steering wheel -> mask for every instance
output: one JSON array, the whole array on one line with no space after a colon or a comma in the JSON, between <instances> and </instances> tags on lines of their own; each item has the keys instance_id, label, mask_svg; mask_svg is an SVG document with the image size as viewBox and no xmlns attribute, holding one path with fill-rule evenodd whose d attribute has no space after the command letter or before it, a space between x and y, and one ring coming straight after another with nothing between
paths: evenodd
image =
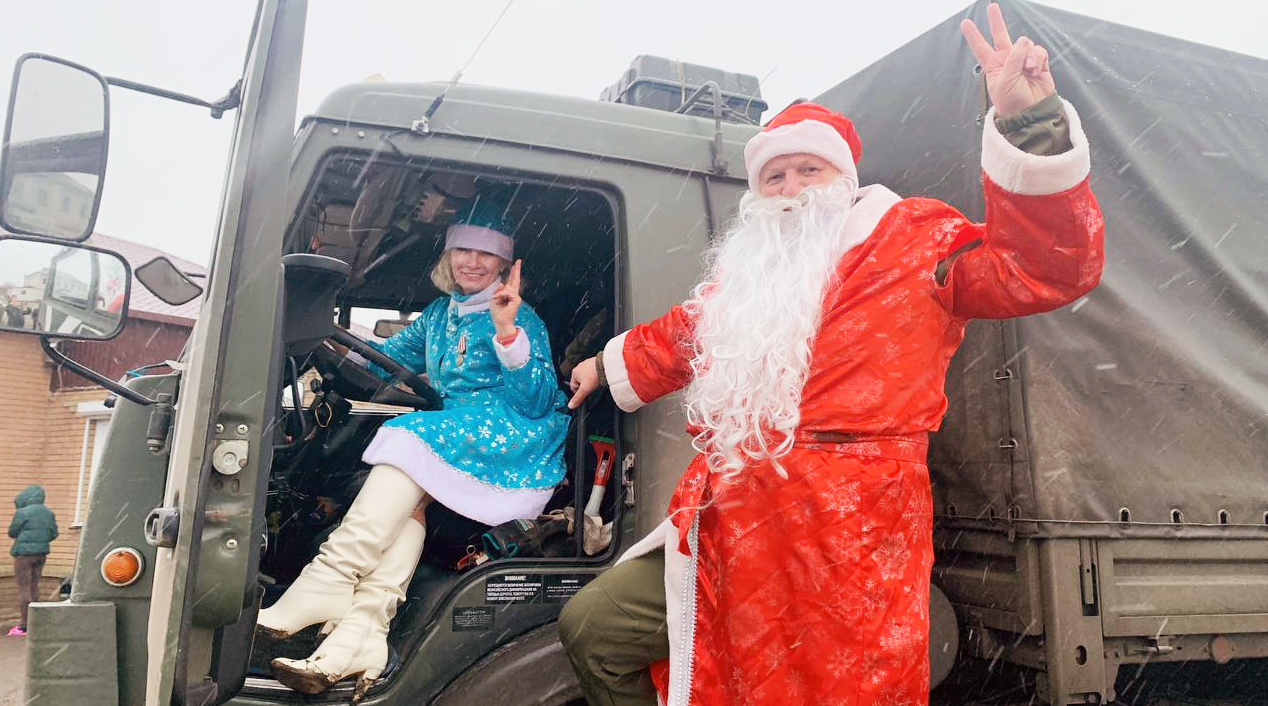
<instances>
[{"instance_id":1,"label":"steering wheel","mask_svg":"<svg viewBox=\"0 0 1268 706\"><path fill-rule=\"evenodd\" d=\"M312 352L313 361L318 370L333 379L332 387L348 398L425 410L436 410L442 407L441 397L423 378L361 339L341 328L335 327L330 339L345 346L387 371L392 377L387 382L364 365L355 362L325 343L318 345ZM395 386L400 381L414 393L405 392Z\"/></svg>"}]
</instances>

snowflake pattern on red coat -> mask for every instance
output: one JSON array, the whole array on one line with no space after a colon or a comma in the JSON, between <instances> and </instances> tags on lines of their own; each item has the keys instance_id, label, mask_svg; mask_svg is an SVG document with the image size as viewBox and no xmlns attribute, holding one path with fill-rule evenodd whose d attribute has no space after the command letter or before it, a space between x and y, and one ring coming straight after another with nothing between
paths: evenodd
<instances>
[{"instance_id":1,"label":"snowflake pattern on red coat","mask_svg":"<svg viewBox=\"0 0 1268 706\"><path fill-rule=\"evenodd\" d=\"M723 483L710 474L699 456L687 467L668 508L682 540L675 549L687 554L686 536L695 516L699 521L690 703L705 706L815 704L851 706L916 706L928 702L928 598L932 560L932 501L926 461L927 433L937 429L948 405L943 391L946 370L970 318L1004 318L1048 311L1074 301L1097 285L1103 262L1103 221L1086 179L1061 193L1037 196L1012 194L985 178L987 224L974 224L947 204L931 199L901 199L887 210L868 239L845 254L838 268L839 281L826 294L821 327L814 341L795 447L782 461L789 478L781 478L768 463L749 466L736 482ZM689 376L690 317L681 307L625 333L621 356L632 392L645 403L684 386ZM959 250L941 284L936 277L938 265ZM663 697L667 672L664 667L652 670ZM846 438L838 444L819 441L823 432Z\"/></svg>"}]
</instances>

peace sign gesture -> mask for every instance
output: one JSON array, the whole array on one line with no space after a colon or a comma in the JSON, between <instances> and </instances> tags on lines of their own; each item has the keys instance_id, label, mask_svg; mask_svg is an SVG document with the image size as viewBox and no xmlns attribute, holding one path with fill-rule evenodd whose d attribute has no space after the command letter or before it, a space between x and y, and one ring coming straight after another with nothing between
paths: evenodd
<instances>
[{"instance_id":1,"label":"peace sign gesture","mask_svg":"<svg viewBox=\"0 0 1268 706\"><path fill-rule=\"evenodd\" d=\"M505 283L493 293L490 303L490 311L498 336L509 336L516 331L515 321L519 306L522 300L520 294L521 279L520 275L522 260L516 260L510 269Z\"/></svg>"},{"instance_id":2,"label":"peace sign gesture","mask_svg":"<svg viewBox=\"0 0 1268 706\"><path fill-rule=\"evenodd\" d=\"M1030 106L1055 92L1055 84L1049 70L1047 51L1024 36L1013 42L1010 37L999 6L993 2L986 8L994 46L988 43L972 20L966 19L961 22L961 29L969 47L985 74L988 92L999 118L1014 117Z\"/></svg>"}]
</instances>

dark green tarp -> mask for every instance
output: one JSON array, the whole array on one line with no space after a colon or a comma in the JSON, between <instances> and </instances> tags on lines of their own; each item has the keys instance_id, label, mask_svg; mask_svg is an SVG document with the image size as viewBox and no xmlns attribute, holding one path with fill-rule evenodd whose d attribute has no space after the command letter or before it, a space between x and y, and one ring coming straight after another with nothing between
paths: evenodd
<instances>
[{"instance_id":1,"label":"dark green tarp","mask_svg":"<svg viewBox=\"0 0 1268 706\"><path fill-rule=\"evenodd\" d=\"M1025 2L1008 2L1004 10L1014 38L1024 34L1047 48L1059 93L1078 109L1092 148L1092 184L1106 217L1106 266L1102 282L1089 296L1056 312L1008 322L975 322L948 375L949 413L930 450L938 515L958 515L956 522L1048 535L1171 536L1268 536L1268 62ZM975 220L982 218L979 163L982 90L957 24L970 16L986 31L985 2L979 2L823 94L817 100L852 117L863 139L862 183L882 182L904 195L925 195L949 201Z\"/></svg>"}]
</instances>

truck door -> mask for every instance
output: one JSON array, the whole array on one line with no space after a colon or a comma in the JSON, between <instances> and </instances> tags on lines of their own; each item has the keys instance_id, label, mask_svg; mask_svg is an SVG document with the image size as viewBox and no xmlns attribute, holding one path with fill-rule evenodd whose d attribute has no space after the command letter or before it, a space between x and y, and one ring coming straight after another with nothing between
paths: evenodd
<instances>
[{"instance_id":1,"label":"truck door","mask_svg":"<svg viewBox=\"0 0 1268 706\"><path fill-rule=\"evenodd\" d=\"M163 505L151 512L146 524L147 539L158 547L148 630L147 705L220 703L234 694L243 682L258 597L256 569L260 550L263 498L271 456L270 422L274 415L279 369L276 340L284 214L306 11L306 0L260 0L240 87L241 95L203 311L191 333L181 381Z\"/></svg>"}]
</instances>

